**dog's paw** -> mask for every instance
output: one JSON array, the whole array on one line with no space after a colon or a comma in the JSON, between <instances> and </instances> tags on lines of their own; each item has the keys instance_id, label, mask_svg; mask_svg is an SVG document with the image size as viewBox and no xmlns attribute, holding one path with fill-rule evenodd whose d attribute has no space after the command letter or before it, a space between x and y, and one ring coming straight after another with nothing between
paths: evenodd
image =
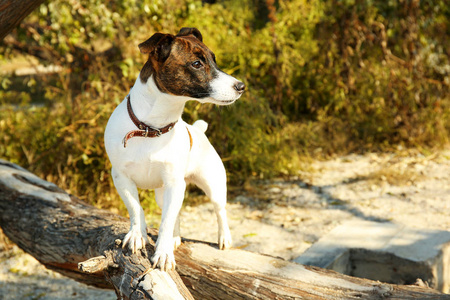
<instances>
[{"instance_id":1,"label":"dog's paw","mask_svg":"<svg viewBox=\"0 0 450 300\"><path fill-rule=\"evenodd\" d=\"M231 248L232 243L232 239L231 234L229 230L224 230L224 232L223 233L219 233L218 243L219 245L219 249L222 250L228 249Z\"/></svg>"},{"instance_id":2,"label":"dog's paw","mask_svg":"<svg viewBox=\"0 0 450 300\"><path fill-rule=\"evenodd\" d=\"M128 244L128 248L133 252L131 253L136 253L141 249L145 248L146 243L149 243L147 235L143 235L139 229L135 230L136 229L131 229L126 235L123 240L122 247L122 248L126 248Z\"/></svg>"},{"instance_id":3,"label":"dog's paw","mask_svg":"<svg viewBox=\"0 0 450 300\"><path fill-rule=\"evenodd\" d=\"M153 263L152 267L161 269L162 271L166 271L170 270L175 269L176 264L173 252L171 251L166 252L164 251L159 251L157 250L151 259Z\"/></svg>"}]
</instances>

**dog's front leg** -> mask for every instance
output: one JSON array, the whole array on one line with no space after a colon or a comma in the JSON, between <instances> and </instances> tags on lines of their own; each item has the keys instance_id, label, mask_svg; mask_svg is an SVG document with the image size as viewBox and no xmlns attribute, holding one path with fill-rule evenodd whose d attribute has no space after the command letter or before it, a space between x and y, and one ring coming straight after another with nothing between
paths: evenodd
<instances>
[{"instance_id":1,"label":"dog's front leg","mask_svg":"<svg viewBox=\"0 0 450 300\"><path fill-rule=\"evenodd\" d=\"M174 250L176 250L181 244L180 226L180 222L179 215L176 219L175 228L174 226L173 240ZM159 189L155 189L155 199L158 205L161 210L163 209L164 201L164 188L157 188Z\"/></svg>"},{"instance_id":2,"label":"dog's front leg","mask_svg":"<svg viewBox=\"0 0 450 300\"><path fill-rule=\"evenodd\" d=\"M140 249L144 248L145 244L149 242L147 235L147 231L144 212L139 202L138 191L135 183L123 173L117 172L113 167L112 172L112 177L116 188L127 208L130 218L130 229L123 240L122 247L125 248L128 244L133 253L136 253Z\"/></svg>"},{"instance_id":3,"label":"dog's front leg","mask_svg":"<svg viewBox=\"0 0 450 300\"><path fill-rule=\"evenodd\" d=\"M178 180L170 185L165 185L164 189L163 200L162 215L158 238L156 244L156 248L155 253L152 258L153 268L157 267L164 271L174 269L176 265L173 252L174 246L174 239L173 235L179 212L181 208L184 197L184 195L186 184L183 177L183 179Z\"/></svg>"}]
</instances>

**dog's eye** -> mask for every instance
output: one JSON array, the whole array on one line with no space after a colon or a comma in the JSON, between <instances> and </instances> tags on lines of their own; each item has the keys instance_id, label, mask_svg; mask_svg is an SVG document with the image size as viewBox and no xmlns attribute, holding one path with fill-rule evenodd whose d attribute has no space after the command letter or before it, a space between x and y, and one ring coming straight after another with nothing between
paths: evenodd
<instances>
[{"instance_id":1,"label":"dog's eye","mask_svg":"<svg viewBox=\"0 0 450 300\"><path fill-rule=\"evenodd\" d=\"M196 69L200 69L203 65L201 61L199 60L196 61L191 64L193 68L194 67Z\"/></svg>"}]
</instances>

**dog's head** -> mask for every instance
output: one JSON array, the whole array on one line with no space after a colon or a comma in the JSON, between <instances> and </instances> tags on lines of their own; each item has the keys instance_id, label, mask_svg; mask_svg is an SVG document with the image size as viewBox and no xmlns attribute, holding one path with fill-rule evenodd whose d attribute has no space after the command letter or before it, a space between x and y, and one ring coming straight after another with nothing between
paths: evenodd
<instances>
[{"instance_id":1,"label":"dog's head","mask_svg":"<svg viewBox=\"0 0 450 300\"><path fill-rule=\"evenodd\" d=\"M156 33L146 41L139 45L140 53L149 54L148 60L142 69L140 75L140 80L145 84L152 77L158 89L162 92L178 96L182 96L192 98L202 102L211 102L220 105L224 105L231 104L241 96L245 89L245 85L233 77L223 72L218 68L214 54L202 41L202 36L199 30L195 28L182 28L176 36L169 34Z\"/></svg>"}]
</instances>

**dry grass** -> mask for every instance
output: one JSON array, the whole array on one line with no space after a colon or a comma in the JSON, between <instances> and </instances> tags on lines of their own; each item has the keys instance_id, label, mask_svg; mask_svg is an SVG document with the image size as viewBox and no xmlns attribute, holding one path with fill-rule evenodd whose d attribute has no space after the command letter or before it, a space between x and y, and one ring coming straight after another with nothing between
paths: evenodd
<instances>
[{"instance_id":1,"label":"dry grass","mask_svg":"<svg viewBox=\"0 0 450 300\"><path fill-rule=\"evenodd\" d=\"M366 180L374 184L380 185L386 182L391 185L398 186L411 185L423 179L423 175L411 168L399 168L399 166L393 165L381 169L370 174L366 178Z\"/></svg>"},{"instance_id":2,"label":"dry grass","mask_svg":"<svg viewBox=\"0 0 450 300\"><path fill-rule=\"evenodd\" d=\"M399 152L394 156L383 161L378 168L364 177L363 180L376 185L381 185L385 183L396 186L413 185L427 178L424 170L430 161L438 160L439 158L437 153L426 156L418 154L414 155L407 150L405 153Z\"/></svg>"}]
</instances>

